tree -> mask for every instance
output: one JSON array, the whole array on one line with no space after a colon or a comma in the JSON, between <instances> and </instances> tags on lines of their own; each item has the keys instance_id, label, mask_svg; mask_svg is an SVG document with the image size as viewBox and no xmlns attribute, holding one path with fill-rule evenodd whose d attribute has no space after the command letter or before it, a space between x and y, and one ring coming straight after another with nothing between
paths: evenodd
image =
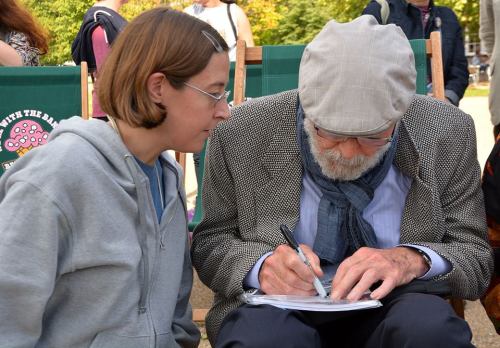
<instances>
[{"instance_id":1,"label":"tree","mask_svg":"<svg viewBox=\"0 0 500 348\"><path fill-rule=\"evenodd\" d=\"M43 64L50 65L55 65L62 64L67 61L71 61L71 45L81 25L84 13L96 2L93 0L80 0L76 1L60 0L21 0L25 5L40 22L44 28L48 30L50 35L49 52L42 59ZM124 17L130 20L145 10L152 8L158 4L158 0L132 0L123 7L122 13Z\"/></svg>"},{"instance_id":2,"label":"tree","mask_svg":"<svg viewBox=\"0 0 500 348\"><path fill-rule=\"evenodd\" d=\"M435 2L437 5L441 5L449 7L454 11L458 18L463 30L464 35L468 35L471 42L479 42L479 38L478 34L479 30L479 0L439 0Z\"/></svg>"},{"instance_id":3,"label":"tree","mask_svg":"<svg viewBox=\"0 0 500 348\"><path fill-rule=\"evenodd\" d=\"M346 22L359 16L369 0L345 0L339 1L317 0L238 0L237 4L242 7L250 20L256 45L296 44L310 42L313 38L329 20L334 19L340 22ZM71 59L70 50L71 44L79 29L85 11L94 4L94 0L22 0L50 33L51 39L48 53L42 60L44 64L60 64ZM443 5L452 8L457 15L466 35L473 41L478 41L479 13L479 2L475 0L435 0L436 5ZM173 8L180 10L191 4L193 0L130 0L122 9L123 16L130 20L142 12L158 5L169 5Z\"/></svg>"},{"instance_id":4,"label":"tree","mask_svg":"<svg viewBox=\"0 0 500 348\"><path fill-rule=\"evenodd\" d=\"M260 34L264 39L262 44L280 44L307 43L315 36L328 20L334 19L340 22L344 22L352 20L361 14L364 7L368 4L369 0L350 0L336 1L314 0L307 1L295 0L278 0L274 2L278 12L279 21L276 27L264 29L265 34ZM469 36L470 41L478 41L479 15L479 1L475 0L435 0L435 4L450 7L456 14L463 29L464 34Z\"/></svg>"}]
</instances>

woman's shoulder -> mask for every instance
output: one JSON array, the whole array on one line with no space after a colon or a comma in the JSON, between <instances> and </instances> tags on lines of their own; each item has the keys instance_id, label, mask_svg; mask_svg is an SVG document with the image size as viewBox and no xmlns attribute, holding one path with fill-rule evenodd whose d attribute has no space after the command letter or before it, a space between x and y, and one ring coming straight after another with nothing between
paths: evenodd
<instances>
[{"instance_id":1,"label":"woman's shoulder","mask_svg":"<svg viewBox=\"0 0 500 348\"><path fill-rule=\"evenodd\" d=\"M23 66L38 66L40 53L39 49L31 45L27 36L27 35L21 32L13 31L7 33L5 37L5 42L10 46L16 50L21 57L23 62Z\"/></svg>"},{"instance_id":2,"label":"woman's shoulder","mask_svg":"<svg viewBox=\"0 0 500 348\"><path fill-rule=\"evenodd\" d=\"M195 15L194 6L195 5L191 5L189 6L185 8L184 8L183 12L187 13L193 16Z\"/></svg>"},{"instance_id":3,"label":"woman's shoulder","mask_svg":"<svg viewBox=\"0 0 500 348\"><path fill-rule=\"evenodd\" d=\"M230 5L231 12L236 14L238 16L245 16L246 18L246 15L243 9L243 8L238 5L234 3Z\"/></svg>"}]
</instances>

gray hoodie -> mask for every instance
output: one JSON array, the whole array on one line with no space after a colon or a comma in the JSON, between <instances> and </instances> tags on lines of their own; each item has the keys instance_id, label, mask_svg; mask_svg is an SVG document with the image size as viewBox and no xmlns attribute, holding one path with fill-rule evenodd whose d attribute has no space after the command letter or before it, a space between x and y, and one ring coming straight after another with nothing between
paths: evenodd
<instances>
[{"instance_id":1,"label":"gray hoodie","mask_svg":"<svg viewBox=\"0 0 500 348\"><path fill-rule=\"evenodd\" d=\"M75 117L63 122L53 131L47 144L33 150L18 160L0 179L0 347L104 347L108 348L173 347L197 347L199 332L191 319L192 311L188 302L192 284L192 268L189 256L184 195L179 167L168 154L162 154L161 161L164 169L165 201L166 207L159 224L156 217L147 178L113 129L101 121L87 121Z\"/></svg>"}]
</instances>

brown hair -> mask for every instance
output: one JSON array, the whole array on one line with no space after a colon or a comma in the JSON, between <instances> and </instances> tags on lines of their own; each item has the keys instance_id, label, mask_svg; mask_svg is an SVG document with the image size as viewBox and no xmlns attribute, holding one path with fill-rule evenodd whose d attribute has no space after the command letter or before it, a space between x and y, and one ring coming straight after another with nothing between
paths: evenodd
<instances>
[{"instance_id":1,"label":"brown hair","mask_svg":"<svg viewBox=\"0 0 500 348\"><path fill-rule=\"evenodd\" d=\"M213 53L227 51L228 47L224 40L210 25L187 14L164 7L159 7L143 13L128 24L115 41L103 67L99 74L97 91L101 107L109 116L122 120L132 126L137 127L153 128L162 123L166 116L166 111L163 106L155 103L150 99L147 87L147 80L154 72L160 72L164 74L172 86L177 89L183 88L183 82L202 71L207 65Z\"/></svg>"},{"instance_id":2,"label":"brown hair","mask_svg":"<svg viewBox=\"0 0 500 348\"><path fill-rule=\"evenodd\" d=\"M46 31L35 19L26 8L22 7L16 0L0 0L0 28L8 32L13 31L24 33L27 37L30 44L34 47L38 48L41 54L47 53L48 47L48 36Z\"/></svg>"}]
</instances>

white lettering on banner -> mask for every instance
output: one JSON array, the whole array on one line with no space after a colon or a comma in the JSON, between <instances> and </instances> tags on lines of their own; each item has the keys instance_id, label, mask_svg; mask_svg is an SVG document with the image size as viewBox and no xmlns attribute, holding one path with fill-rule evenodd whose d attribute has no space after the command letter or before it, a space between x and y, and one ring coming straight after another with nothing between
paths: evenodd
<instances>
[{"instance_id":1,"label":"white lettering on banner","mask_svg":"<svg viewBox=\"0 0 500 348\"><path fill-rule=\"evenodd\" d=\"M6 128L10 123L19 118L23 117L23 116L20 110L16 112L11 114L6 117L0 122L0 126L1 126L4 128Z\"/></svg>"},{"instance_id":2,"label":"white lettering on banner","mask_svg":"<svg viewBox=\"0 0 500 348\"><path fill-rule=\"evenodd\" d=\"M4 170L6 170L10 168L14 163L14 161L10 161L2 163L2 166Z\"/></svg>"},{"instance_id":3,"label":"white lettering on banner","mask_svg":"<svg viewBox=\"0 0 500 348\"><path fill-rule=\"evenodd\" d=\"M2 120L0 122L0 127L5 128L17 119L24 117L29 117L40 118L49 124L54 129L59 123L51 117L49 115L38 110L34 110L26 109L27 110L17 111L7 116Z\"/></svg>"}]
</instances>

